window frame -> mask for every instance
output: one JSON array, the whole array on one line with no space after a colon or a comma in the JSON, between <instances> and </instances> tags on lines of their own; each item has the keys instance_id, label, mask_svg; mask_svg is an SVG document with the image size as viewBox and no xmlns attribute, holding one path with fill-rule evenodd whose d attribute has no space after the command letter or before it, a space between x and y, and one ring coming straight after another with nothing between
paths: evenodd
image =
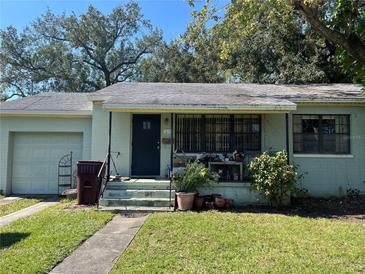
<instances>
[{"instance_id":1,"label":"window frame","mask_svg":"<svg viewBox=\"0 0 365 274\"><path fill-rule=\"evenodd\" d=\"M293 154L304 155L351 155L352 152L351 147L351 115L349 114L309 114L305 113L307 114L293 114L292 125L293 129L292 131L293 137L292 135L293 145ZM309 133L296 133L294 130L295 116L317 116L319 125L318 130L318 150L317 152L309 151L308 152L302 151L295 151L294 141L295 137L295 135L304 135ZM345 152L336 152L334 151L330 152L324 151L324 140L323 136L327 134L323 134L323 117L325 116L339 116L346 117L346 121L347 125L346 130L347 133L335 133L335 135L341 135L348 136L347 142L348 150Z\"/></svg>"},{"instance_id":2,"label":"window frame","mask_svg":"<svg viewBox=\"0 0 365 274\"><path fill-rule=\"evenodd\" d=\"M175 119L174 137L174 145L175 149L182 149L186 153L200 153L204 152L211 153L232 153L236 149L234 144L237 136L242 135L258 136L258 150L248 149L240 152L262 152L262 114L206 114L175 114L174 121ZM185 150L178 146L178 139L181 138L178 134L187 135L182 130L177 127L178 123L179 116L185 116L187 115L200 115L200 131L200 135L198 139L201 143L197 146L195 145L192 147L200 147L200 150ZM206 119L210 119L209 116L216 116L214 117L223 116L229 116L229 122L226 126L229 128L228 135L229 133L228 142L228 150L226 151L217 150L216 147L217 143L213 144L215 150L213 151L207 150L208 146L207 141L208 135L213 133L207 129ZM258 117L256 118L243 117L244 120L251 120L251 125L253 125L252 121L257 118L258 122L259 128L258 132L254 132L251 128L251 132L235 132L235 116L241 116L248 115L246 116L255 115ZM214 135L221 134L226 134L226 132L222 132L216 131ZM216 140L217 135L212 138Z\"/></svg>"}]
</instances>

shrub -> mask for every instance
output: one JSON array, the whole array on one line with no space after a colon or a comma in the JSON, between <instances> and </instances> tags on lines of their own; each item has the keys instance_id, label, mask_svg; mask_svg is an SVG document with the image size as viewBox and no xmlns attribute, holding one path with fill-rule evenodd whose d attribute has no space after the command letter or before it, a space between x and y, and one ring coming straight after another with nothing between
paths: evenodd
<instances>
[{"instance_id":1,"label":"shrub","mask_svg":"<svg viewBox=\"0 0 365 274\"><path fill-rule=\"evenodd\" d=\"M248 166L253 178L252 184L255 189L262 193L264 197L268 199L271 203L274 202L277 206L281 206L284 200L291 192L295 190L296 183L302 176L297 174L297 166L286 163L288 159L286 151L281 151L271 155L266 152L254 159Z\"/></svg>"},{"instance_id":2,"label":"shrub","mask_svg":"<svg viewBox=\"0 0 365 274\"><path fill-rule=\"evenodd\" d=\"M197 161L193 161L195 162L188 163L185 169L180 172L174 172L172 178L175 189L179 192L188 192L197 190L198 187L209 185L210 183L218 180L218 175L207 168L201 163Z\"/></svg>"}]
</instances>

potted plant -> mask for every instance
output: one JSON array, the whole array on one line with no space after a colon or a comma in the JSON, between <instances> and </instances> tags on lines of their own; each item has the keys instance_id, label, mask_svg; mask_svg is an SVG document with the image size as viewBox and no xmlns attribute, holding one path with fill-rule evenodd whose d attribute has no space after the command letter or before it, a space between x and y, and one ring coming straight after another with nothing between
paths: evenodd
<instances>
[{"instance_id":1,"label":"potted plant","mask_svg":"<svg viewBox=\"0 0 365 274\"><path fill-rule=\"evenodd\" d=\"M216 173L211 171L198 161L193 161L195 162L188 163L185 169L178 172L174 172L172 178L173 182L176 192L178 207L179 210L191 210L193 205L195 195L198 188L204 186L208 185L212 182L217 181L218 177Z\"/></svg>"}]
</instances>

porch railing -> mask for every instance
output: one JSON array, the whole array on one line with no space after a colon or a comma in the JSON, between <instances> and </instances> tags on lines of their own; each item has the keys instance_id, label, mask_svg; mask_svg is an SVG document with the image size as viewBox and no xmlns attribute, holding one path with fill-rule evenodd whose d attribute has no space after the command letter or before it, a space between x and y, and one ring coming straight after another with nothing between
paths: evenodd
<instances>
[{"instance_id":1,"label":"porch railing","mask_svg":"<svg viewBox=\"0 0 365 274\"><path fill-rule=\"evenodd\" d=\"M107 167L108 162L109 154L107 154L98 173L97 177L100 187L97 197L97 208L99 207L99 203L100 199L103 195L108 183L108 179L105 172Z\"/></svg>"},{"instance_id":2,"label":"porch railing","mask_svg":"<svg viewBox=\"0 0 365 274\"><path fill-rule=\"evenodd\" d=\"M170 207L175 207L175 205L172 206L171 204L172 200L172 174L173 176L172 166L168 168L169 185L169 203Z\"/></svg>"}]
</instances>

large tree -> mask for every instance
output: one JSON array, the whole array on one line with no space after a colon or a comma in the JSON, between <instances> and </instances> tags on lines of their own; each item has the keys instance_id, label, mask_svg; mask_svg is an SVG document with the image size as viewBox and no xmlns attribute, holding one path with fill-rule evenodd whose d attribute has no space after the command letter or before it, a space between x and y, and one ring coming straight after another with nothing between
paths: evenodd
<instances>
[{"instance_id":1,"label":"large tree","mask_svg":"<svg viewBox=\"0 0 365 274\"><path fill-rule=\"evenodd\" d=\"M147 58L143 59L140 63L138 69L139 73L136 79L137 81L148 82L170 82L191 83L195 82L202 83L210 83L223 82L224 78L219 69L218 55L209 50L202 52L194 52L191 48L180 41L173 41L172 43L166 44L153 54Z\"/></svg>"},{"instance_id":2,"label":"large tree","mask_svg":"<svg viewBox=\"0 0 365 274\"><path fill-rule=\"evenodd\" d=\"M288 0L294 7L301 12L314 30L327 40L333 44L339 46L342 50L338 51L338 55L341 57L345 68L353 73L356 78L355 80L360 81L365 85L365 0Z\"/></svg>"},{"instance_id":3,"label":"large tree","mask_svg":"<svg viewBox=\"0 0 365 274\"><path fill-rule=\"evenodd\" d=\"M161 32L153 28L148 20L144 19L139 6L132 2L120 6L112 10L111 14L105 15L90 5L87 12L79 16L65 14L58 16L48 11L19 34L12 26L1 32L0 65L3 72L0 79L2 99L6 99L12 96L24 96L45 90L60 91L72 91L85 92L94 91L117 82L127 81L135 77L137 64L142 58L155 50L161 43Z\"/></svg>"},{"instance_id":4,"label":"large tree","mask_svg":"<svg viewBox=\"0 0 365 274\"><path fill-rule=\"evenodd\" d=\"M191 23L187 27L187 31L178 39L171 44L162 48L158 53L143 61L140 68L140 80L147 81L192 82L220 82L225 81L267 83L288 83L351 82L353 77L351 71L343 69L343 62L337 53L338 47L316 33L305 20L304 16L286 1L274 0L237 0L228 5L222 18L218 18L216 7L207 0L200 10L193 10Z\"/></svg>"},{"instance_id":5,"label":"large tree","mask_svg":"<svg viewBox=\"0 0 365 274\"><path fill-rule=\"evenodd\" d=\"M209 83L224 82L224 76L220 61L219 52L216 41L214 41L210 31L207 27L205 19L214 16L215 10L204 6L200 11L196 10L192 10L192 21L187 26L187 30L176 39L170 43L166 43L153 54L141 61L139 68L139 72L138 81L157 82L190 82ZM196 33L197 27L199 24L199 31Z\"/></svg>"},{"instance_id":6,"label":"large tree","mask_svg":"<svg viewBox=\"0 0 365 274\"><path fill-rule=\"evenodd\" d=\"M234 2L229 6L221 24L215 27L217 35L224 36L222 47L222 56L243 81L266 83L297 83L320 82L348 82L351 78L349 74L343 72L335 55L336 48L318 35L305 21L302 15L295 11L283 1L272 0L258 1L249 1L242 0Z\"/></svg>"}]
</instances>

